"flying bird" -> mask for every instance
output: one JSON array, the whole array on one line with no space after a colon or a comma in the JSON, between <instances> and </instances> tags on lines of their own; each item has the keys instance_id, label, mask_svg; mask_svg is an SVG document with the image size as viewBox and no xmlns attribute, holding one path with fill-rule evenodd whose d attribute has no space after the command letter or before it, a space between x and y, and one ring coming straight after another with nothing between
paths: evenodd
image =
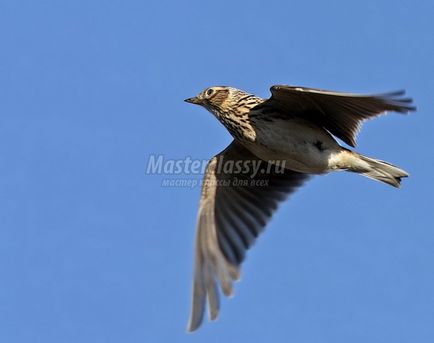
<instances>
[{"instance_id":1,"label":"flying bird","mask_svg":"<svg viewBox=\"0 0 434 343\"><path fill-rule=\"evenodd\" d=\"M337 171L350 171L396 187L400 187L401 179L408 176L407 172L387 162L365 156L341 146L334 137L338 138L351 147L355 147L357 134L363 121L390 111L405 113L415 110L411 98L403 98L404 91L372 95L346 93L294 86L276 85L271 87L271 98L265 99L232 87L220 86L206 88L195 97L186 99L186 102L199 105L211 112L226 128L233 137L231 144L209 161L203 180L196 235L192 303L188 331L194 331L201 325L207 303L211 320L215 320L219 313L219 287L226 296L233 295L233 282L240 278L240 267L247 251L264 228L279 204L312 176Z\"/></svg>"}]
</instances>

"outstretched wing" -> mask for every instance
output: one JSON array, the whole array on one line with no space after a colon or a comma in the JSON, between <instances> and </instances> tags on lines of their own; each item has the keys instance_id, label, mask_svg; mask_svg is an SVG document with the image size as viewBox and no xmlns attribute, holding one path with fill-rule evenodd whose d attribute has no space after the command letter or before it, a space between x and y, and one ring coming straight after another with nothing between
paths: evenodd
<instances>
[{"instance_id":1,"label":"outstretched wing","mask_svg":"<svg viewBox=\"0 0 434 343\"><path fill-rule=\"evenodd\" d=\"M238 142L233 141L226 149L211 159L208 165L203 182L198 219L196 238L192 307L188 330L193 331L199 327L203 319L204 312L207 300L209 309L209 316L212 321L217 318L219 310L219 299L218 284L226 296L233 294L233 282L239 279L239 269L247 251L252 245L257 237L263 230L279 203L310 177L308 175L280 168L258 159Z\"/></svg>"},{"instance_id":2,"label":"outstretched wing","mask_svg":"<svg viewBox=\"0 0 434 343\"><path fill-rule=\"evenodd\" d=\"M411 105L413 99L401 97L406 93L403 90L394 92L372 95L364 95L329 91L311 88L287 86L283 85L276 85L271 87L272 96L258 107L271 108L281 113L306 119L318 126L322 127L352 147L356 146L356 136L360 128L362 122L367 119L375 117L387 111L393 111L401 113L406 113L417 109Z\"/></svg>"}]
</instances>

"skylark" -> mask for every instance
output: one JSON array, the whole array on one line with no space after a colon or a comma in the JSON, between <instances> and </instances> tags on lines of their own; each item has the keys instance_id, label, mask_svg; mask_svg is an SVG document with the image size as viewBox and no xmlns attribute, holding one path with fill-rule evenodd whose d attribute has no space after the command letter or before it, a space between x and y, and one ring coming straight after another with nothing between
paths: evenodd
<instances>
[{"instance_id":1,"label":"skylark","mask_svg":"<svg viewBox=\"0 0 434 343\"><path fill-rule=\"evenodd\" d=\"M203 181L197 225L192 307L188 330L193 331L200 327L207 301L210 320L216 319L219 311L219 299L218 284L226 296L233 294L233 282L239 279L240 267L246 252L263 229L280 202L284 200L314 174L324 174L335 171L351 171L396 187L400 186L401 178L409 176L407 172L389 163L362 155L341 146L334 137L338 138L353 148L356 143L356 136L364 120L372 118L389 111L404 113L415 110L411 98L403 98L404 91L373 95L364 95L336 92L310 88L278 85L271 87L272 98L264 99L231 87L209 87L196 96L184 101L202 106L212 113L226 128L234 139L228 147L210 160Z\"/></svg>"}]
</instances>

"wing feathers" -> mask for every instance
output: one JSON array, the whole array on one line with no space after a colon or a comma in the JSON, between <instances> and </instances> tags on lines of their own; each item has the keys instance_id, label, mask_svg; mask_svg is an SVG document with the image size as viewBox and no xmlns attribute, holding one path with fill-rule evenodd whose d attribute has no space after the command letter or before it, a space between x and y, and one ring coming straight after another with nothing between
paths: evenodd
<instances>
[{"instance_id":1,"label":"wing feathers","mask_svg":"<svg viewBox=\"0 0 434 343\"><path fill-rule=\"evenodd\" d=\"M226 297L233 294L233 282L239 279L239 268L246 255L246 251L254 244L256 238L263 229L280 201L284 200L286 196L308 179L308 175L288 171L278 174L273 173L253 177L252 173L238 174L227 172L219 172L217 166L224 162L230 162L250 160L265 164L234 140L230 146L211 160L205 174L198 220L196 239L196 250L192 307L188 330L193 331L199 327L203 319L205 305L207 299L209 310L209 316L211 320L217 319L219 309L219 300L218 283ZM268 185L261 187L249 181L268 180ZM233 184L235 181L246 180L243 186ZM223 186L220 181L226 181Z\"/></svg>"},{"instance_id":2,"label":"wing feathers","mask_svg":"<svg viewBox=\"0 0 434 343\"><path fill-rule=\"evenodd\" d=\"M316 125L322 127L349 145L354 147L356 143L356 137L363 121L377 116L389 111L394 111L400 113L407 113L416 109L412 104L412 98L401 98L406 93L402 90L382 94L370 95L366 95L336 92L310 88L278 85L271 87L272 97L259 106L270 107L289 116L297 116L310 121Z\"/></svg>"}]
</instances>

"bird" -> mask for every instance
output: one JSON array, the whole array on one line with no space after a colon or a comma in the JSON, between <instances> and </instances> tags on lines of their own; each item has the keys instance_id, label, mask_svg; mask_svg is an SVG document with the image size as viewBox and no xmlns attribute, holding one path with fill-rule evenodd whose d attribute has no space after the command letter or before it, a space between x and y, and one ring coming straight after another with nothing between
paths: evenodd
<instances>
[{"instance_id":1,"label":"bird","mask_svg":"<svg viewBox=\"0 0 434 343\"><path fill-rule=\"evenodd\" d=\"M331 91L313 88L283 85L275 85L270 88L271 96L268 100L229 86L215 86L206 88L196 96L184 100L189 103L201 106L210 112L219 120L232 136L233 140L228 147L216 155L208 162L202 182L196 232L191 311L187 331L192 332L201 326L207 306L210 320L214 320L219 316L220 300L220 291L226 296L233 295L233 284L240 279L240 268L247 251L254 243L281 202L314 175L322 175L337 171L353 172L398 188L402 178L410 176L406 171L390 163L363 155L339 144L338 139L353 149L356 145L356 137L364 121L391 111L405 114L416 110L411 98L404 98L405 90L370 95Z\"/></svg>"}]
</instances>

